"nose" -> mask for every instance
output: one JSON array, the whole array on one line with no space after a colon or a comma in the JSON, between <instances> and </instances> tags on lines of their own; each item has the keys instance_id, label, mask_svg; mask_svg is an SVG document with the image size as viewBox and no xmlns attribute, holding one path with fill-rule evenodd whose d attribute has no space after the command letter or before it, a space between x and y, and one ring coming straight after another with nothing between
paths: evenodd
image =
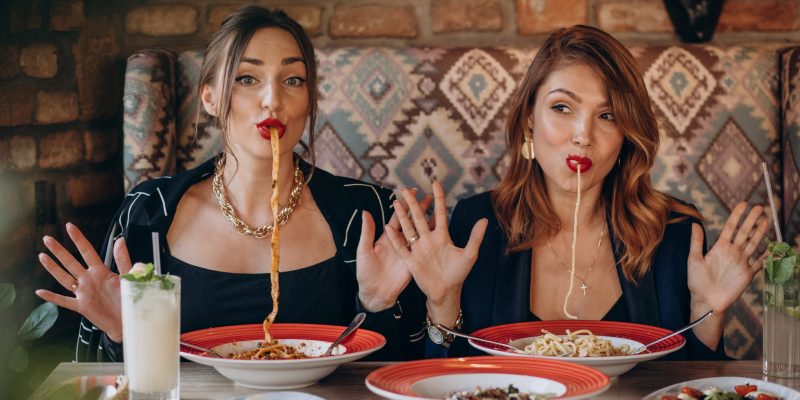
<instances>
[{"instance_id":1,"label":"nose","mask_svg":"<svg viewBox=\"0 0 800 400\"><path fill-rule=\"evenodd\" d=\"M580 147L591 147L594 141L593 134L593 127L594 119L590 117L586 118L577 119L573 130L572 139L571 137L572 143Z\"/></svg>"},{"instance_id":2,"label":"nose","mask_svg":"<svg viewBox=\"0 0 800 400\"><path fill-rule=\"evenodd\" d=\"M268 109L273 112L281 109L282 105L282 95L280 91L280 86L274 83L265 85L263 91L261 98L261 104L262 108Z\"/></svg>"}]
</instances>

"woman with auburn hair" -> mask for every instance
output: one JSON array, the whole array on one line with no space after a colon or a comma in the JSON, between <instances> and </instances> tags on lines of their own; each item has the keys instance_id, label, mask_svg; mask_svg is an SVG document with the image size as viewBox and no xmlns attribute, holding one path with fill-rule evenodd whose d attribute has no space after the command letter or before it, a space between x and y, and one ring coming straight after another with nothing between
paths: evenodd
<instances>
[{"instance_id":1,"label":"woman with auburn hair","mask_svg":"<svg viewBox=\"0 0 800 400\"><path fill-rule=\"evenodd\" d=\"M705 255L701 217L695 208L654 189L649 172L655 162L660 136L643 79L630 52L609 34L592 27L578 25L553 31L538 52L512 100L506 135L510 166L496 189L460 201L455 207L448 232L442 187L434 181L435 227L430 230L423 213L410 192L403 193L411 213L398 208L403 236L416 238L409 247L393 226L386 230L427 299L429 335L444 346L428 345L428 355L462 355L469 349L465 342L443 334L431 325L437 323L468 332L490 326L525 321L569 319L626 321L677 329L713 309L713 316L686 334L688 345L672 358L711 359L724 357L722 340L724 313L742 294L761 265L750 259L769 225L761 206L754 207L739 225L748 205L736 205L717 242Z\"/></svg>"}]
</instances>

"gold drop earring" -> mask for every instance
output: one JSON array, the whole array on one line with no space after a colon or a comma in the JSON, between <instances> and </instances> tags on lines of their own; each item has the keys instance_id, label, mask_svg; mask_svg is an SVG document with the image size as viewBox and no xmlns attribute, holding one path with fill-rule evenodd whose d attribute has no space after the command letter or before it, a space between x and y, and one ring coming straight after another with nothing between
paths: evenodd
<instances>
[{"instance_id":1,"label":"gold drop earring","mask_svg":"<svg viewBox=\"0 0 800 400\"><path fill-rule=\"evenodd\" d=\"M524 159L529 160L535 160L534 144L532 138L525 136L522 146L521 152Z\"/></svg>"}]
</instances>

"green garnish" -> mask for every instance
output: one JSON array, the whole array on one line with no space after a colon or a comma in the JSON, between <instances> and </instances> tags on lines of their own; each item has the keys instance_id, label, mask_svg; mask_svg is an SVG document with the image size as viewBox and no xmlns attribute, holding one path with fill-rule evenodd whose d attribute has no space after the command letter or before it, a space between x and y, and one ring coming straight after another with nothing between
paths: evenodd
<instances>
[{"instance_id":1,"label":"green garnish","mask_svg":"<svg viewBox=\"0 0 800 400\"><path fill-rule=\"evenodd\" d=\"M764 239L767 245L767 249L769 253L765 259L764 264L766 278L766 282L770 283L783 284L791 280L800 273L800 258L797 252L786 242L775 242Z\"/></svg>"},{"instance_id":2,"label":"green garnish","mask_svg":"<svg viewBox=\"0 0 800 400\"><path fill-rule=\"evenodd\" d=\"M140 282L145 283L159 281L161 284L161 289L165 290L169 290L173 288L175 284L168 277L168 275L163 275L155 274L154 269L154 263L136 263L128 273L121 276L121 278L134 282Z\"/></svg>"}]
</instances>

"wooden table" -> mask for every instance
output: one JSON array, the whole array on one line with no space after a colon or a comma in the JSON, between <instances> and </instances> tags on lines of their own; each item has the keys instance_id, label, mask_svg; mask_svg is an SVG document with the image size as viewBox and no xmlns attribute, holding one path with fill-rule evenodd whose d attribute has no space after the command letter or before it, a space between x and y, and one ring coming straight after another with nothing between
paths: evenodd
<instances>
[{"instance_id":1,"label":"wooden table","mask_svg":"<svg viewBox=\"0 0 800 400\"><path fill-rule=\"evenodd\" d=\"M640 399L654 390L679 382L706 377L723 376L737 376L772 381L800 390L800 379L784 380L767 379L761 375L761 361L700 362L670 361L641 363L631 371L613 380L611 388L597 398L608 399ZM240 387L216 372L213 368L193 363L185 362L181 364L181 399L228 399L232 397L260 393L265 391ZM363 382L370 372L387 363L354 362L340 366L333 374L313 386L296 390L315 394L326 399L380 399L370 392ZM123 365L119 363L61 363L42 384L41 388L46 388L66 379L83 375L118 375L123 373Z\"/></svg>"}]
</instances>

